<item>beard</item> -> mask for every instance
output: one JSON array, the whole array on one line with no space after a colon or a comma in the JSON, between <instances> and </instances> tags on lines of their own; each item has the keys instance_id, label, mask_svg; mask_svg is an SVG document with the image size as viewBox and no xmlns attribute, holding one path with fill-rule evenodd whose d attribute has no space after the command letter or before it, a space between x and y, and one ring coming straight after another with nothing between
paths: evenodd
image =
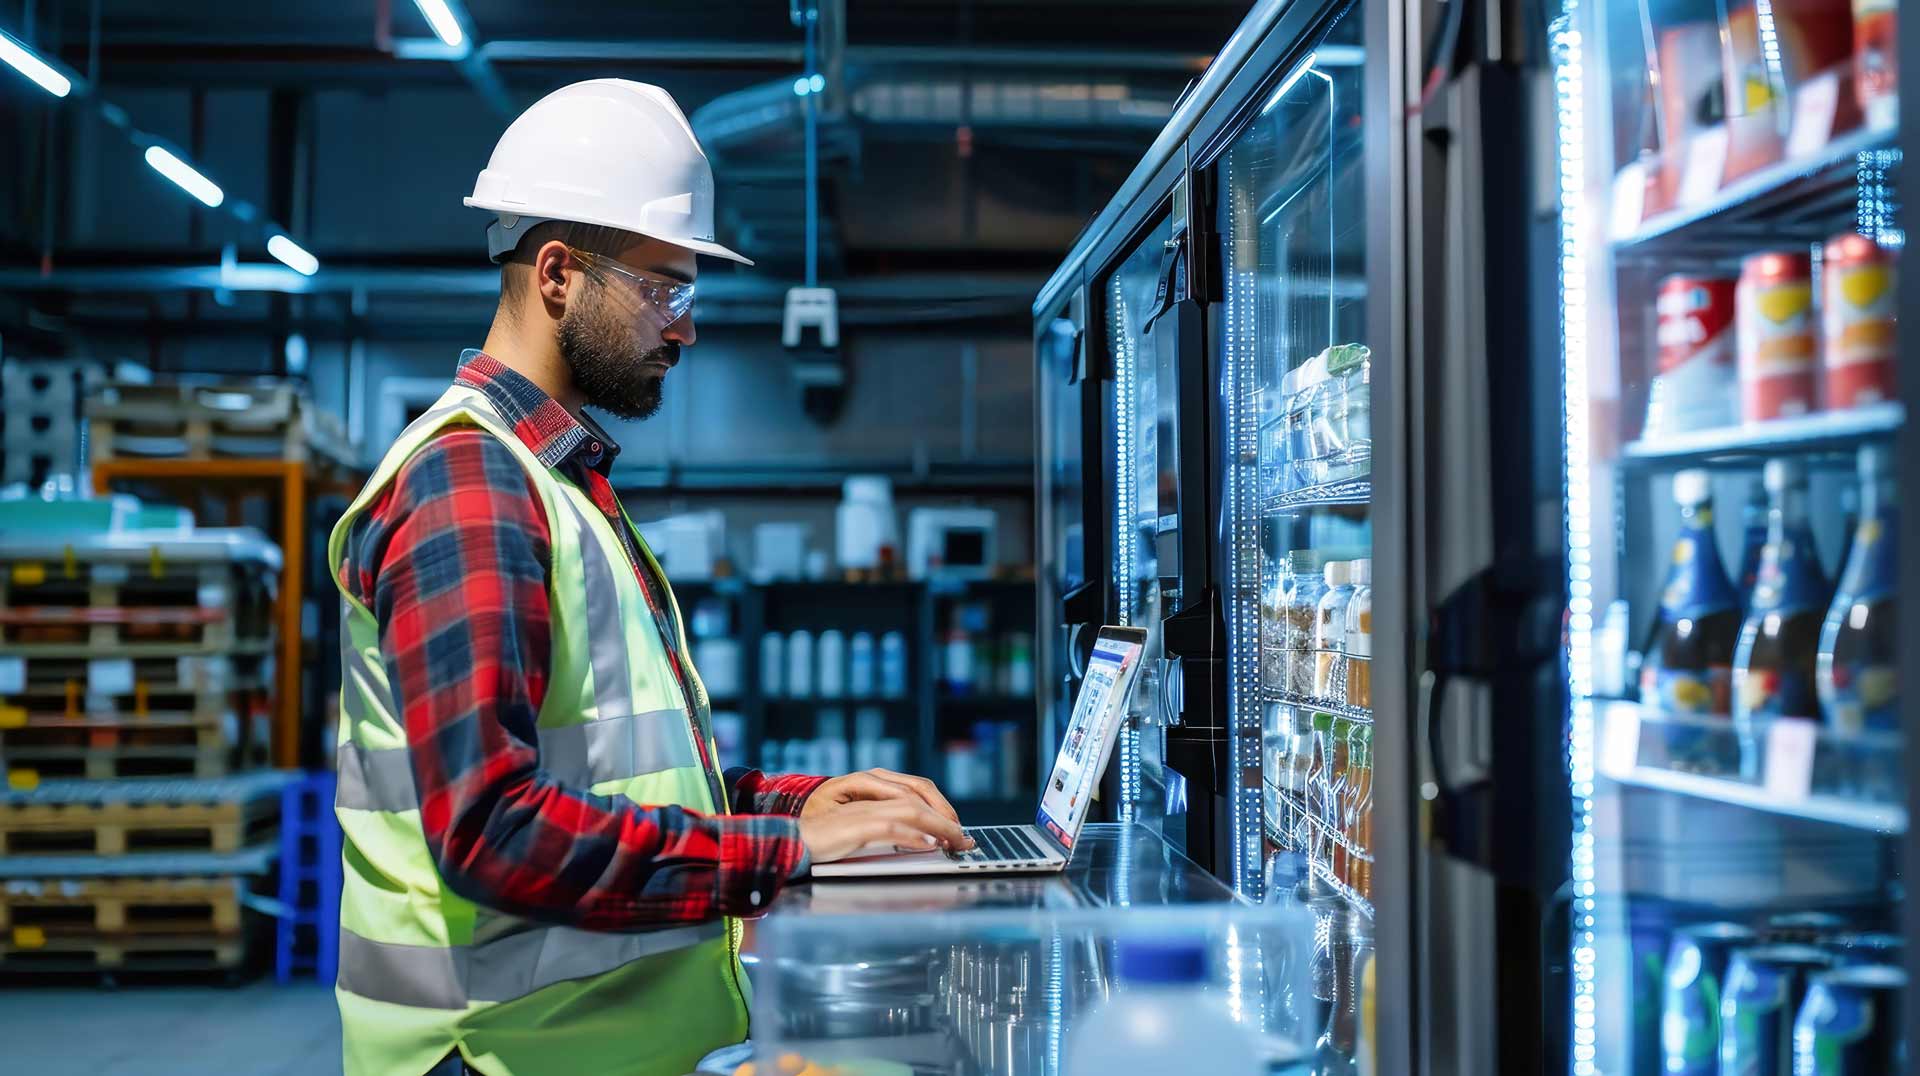
<instances>
[{"instance_id":1,"label":"beard","mask_svg":"<svg viewBox=\"0 0 1920 1076\"><path fill-rule=\"evenodd\" d=\"M586 404L622 419L647 419L661 408L663 374L648 363L658 363L670 366L677 362L679 345L665 341L647 350L631 321L617 316L611 304L603 299L591 303L569 305L559 324L558 347Z\"/></svg>"}]
</instances>

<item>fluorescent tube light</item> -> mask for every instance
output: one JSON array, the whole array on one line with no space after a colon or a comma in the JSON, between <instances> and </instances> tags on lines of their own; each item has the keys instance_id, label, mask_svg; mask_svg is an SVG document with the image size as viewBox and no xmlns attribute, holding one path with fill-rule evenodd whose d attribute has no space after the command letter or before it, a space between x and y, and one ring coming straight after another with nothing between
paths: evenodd
<instances>
[{"instance_id":1,"label":"fluorescent tube light","mask_svg":"<svg viewBox=\"0 0 1920 1076\"><path fill-rule=\"evenodd\" d=\"M0 59L56 97L66 97L72 89L71 81L46 63L27 47L4 32L0 32Z\"/></svg>"},{"instance_id":2,"label":"fluorescent tube light","mask_svg":"<svg viewBox=\"0 0 1920 1076\"><path fill-rule=\"evenodd\" d=\"M451 48L458 48L464 42L464 34L447 0L415 0L416 5L427 20L434 32L444 44Z\"/></svg>"},{"instance_id":3,"label":"fluorescent tube light","mask_svg":"<svg viewBox=\"0 0 1920 1076\"><path fill-rule=\"evenodd\" d=\"M319 266L317 259L288 236L276 233L267 240L267 250L274 258L305 276L315 275Z\"/></svg>"},{"instance_id":4,"label":"fluorescent tube light","mask_svg":"<svg viewBox=\"0 0 1920 1076\"><path fill-rule=\"evenodd\" d=\"M214 209L227 199L227 193L211 180L194 170L194 166L168 152L166 146L147 146L146 151L146 162L154 166L154 171L178 184L180 189L197 198L210 209Z\"/></svg>"},{"instance_id":5,"label":"fluorescent tube light","mask_svg":"<svg viewBox=\"0 0 1920 1076\"><path fill-rule=\"evenodd\" d=\"M150 166L210 208L218 207L223 203L225 196L221 188L191 166L163 147L155 145L146 149L145 160Z\"/></svg>"}]
</instances>

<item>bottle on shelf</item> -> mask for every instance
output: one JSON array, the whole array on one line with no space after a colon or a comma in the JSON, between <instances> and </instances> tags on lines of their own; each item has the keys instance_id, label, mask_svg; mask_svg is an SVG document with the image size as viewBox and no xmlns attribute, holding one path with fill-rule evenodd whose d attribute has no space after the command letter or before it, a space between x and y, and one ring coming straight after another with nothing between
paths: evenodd
<instances>
[{"instance_id":1,"label":"bottle on shelf","mask_svg":"<svg viewBox=\"0 0 1920 1076\"><path fill-rule=\"evenodd\" d=\"M1310 862L1317 865L1325 862L1328 852L1319 823L1323 792L1330 782L1332 715L1316 712L1311 715L1311 751L1304 778L1305 797L1301 819L1304 832L1302 845Z\"/></svg>"},{"instance_id":2,"label":"bottle on shelf","mask_svg":"<svg viewBox=\"0 0 1920 1076\"><path fill-rule=\"evenodd\" d=\"M1742 509L1742 550L1739 564L1737 582L1743 612L1751 608L1752 596L1759 570L1762 550L1766 543L1768 532L1768 502L1767 493L1763 483L1755 483L1751 489L1747 500Z\"/></svg>"},{"instance_id":3,"label":"bottle on shelf","mask_svg":"<svg viewBox=\"0 0 1920 1076\"><path fill-rule=\"evenodd\" d=\"M799 699L811 698L813 694L814 664L814 641L811 632L803 629L793 631L788 638L786 647L787 657L786 693L788 697Z\"/></svg>"},{"instance_id":4,"label":"bottle on shelf","mask_svg":"<svg viewBox=\"0 0 1920 1076\"><path fill-rule=\"evenodd\" d=\"M1290 650L1287 617L1293 582L1290 558L1282 558L1272 564L1272 570L1264 573L1260 606L1261 624L1261 646L1259 666L1262 685L1269 691L1286 691L1287 656Z\"/></svg>"},{"instance_id":5,"label":"bottle on shelf","mask_svg":"<svg viewBox=\"0 0 1920 1076\"><path fill-rule=\"evenodd\" d=\"M1773 459L1766 462L1762 479L1769 498L1768 526L1749 609L1736 646L1733 670L1733 716L1740 747L1740 773L1746 780L1759 780L1764 723L1777 718L1817 719L1819 711L1815 688L1815 658L1821 626L1831 592L1818 561L1808 517L1806 468L1793 460Z\"/></svg>"},{"instance_id":6,"label":"bottle on shelf","mask_svg":"<svg viewBox=\"0 0 1920 1076\"><path fill-rule=\"evenodd\" d=\"M1015 632L1007 638L1005 674L1007 694L1017 699L1031 695L1034 690L1033 635L1023 632Z\"/></svg>"},{"instance_id":7,"label":"bottle on shelf","mask_svg":"<svg viewBox=\"0 0 1920 1076\"><path fill-rule=\"evenodd\" d=\"M1370 668L1371 642L1371 562L1369 558L1352 561L1355 589L1347 608L1344 627L1346 668L1345 700L1348 705L1370 710L1372 706Z\"/></svg>"},{"instance_id":8,"label":"bottle on shelf","mask_svg":"<svg viewBox=\"0 0 1920 1076\"><path fill-rule=\"evenodd\" d=\"M1208 989L1207 950L1201 942L1189 939L1168 940L1122 939L1118 945L1117 969L1120 988L1072 1027L1066 1048L1062 1050L1064 1076L1144 1076L1175 1072L1207 1073L1211 1076L1256 1076L1267 1071L1251 1033L1227 1015L1215 991Z\"/></svg>"},{"instance_id":9,"label":"bottle on shelf","mask_svg":"<svg viewBox=\"0 0 1920 1076\"><path fill-rule=\"evenodd\" d=\"M760 639L760 692L764 698L777 698L783 696L785 679L785 641L783 636L776 632L766 632Z\"/></svg>"},{"instance_id":10,"label":"bottle on shelf","mask_svg":"<svg viewBox=\"0 0 1920 1076\"><path fill-rule=\"evenodd\" d=\"M1860 519L1836 594L1824 620L1816 660L1816 687L1827 725L1843 732L1897 731L1900 727L1898 708L1899 653L1895 617L1898 547L1898 520L1891 450L1874 444L1861 449L1857 458L1860 481Z\"/></svg>"},{"instance_id":11,"label":"bottle on shelf","mask_svg":"<svg viewBox=\"0 0 1920 1076\"><path fill-rule=\"evenodd\" d=\"M1681 513L1681 525L1659 609L1647 641L1641 672L1641 701L1669 713L1688 715L1728 715L1732 662L1741 624L1738 596L1726 575L1714 536L1711 488L1709 472L1695 469L1675 474L1672 493Z\"/></svg>"},{"instance_id":12,"label":"bottle on shelf","mask_svg":"<svg viewBox=\"0 0 1920 1076\"><path fill-rule=\"evenodd\" d=\"M1352 851L1349 862L1347 883L1361 898L1372 901L1371 880L1372 849L1371 840L1371 810L1373 802L1373 748L1371 727L1362 725L1357 727L1356 758L1350 765L1355 773L1347 806L1345 833Z\"/></svg>"},{"instance_id":13,"label":"bottle on shelf","mask_svg":"<svg viewBox=\"0 0 1920 1076\"><path fill-rule=\"evenodd\" d=\"M881 637L879 646L880 686L882 696L891 699L899 699L907 696L908 658L904 635L897 630L885 632Z\"/></svg>"},{"instance_id":14,"label":"bottle on shelf","mask_svg":"<svg viewBox=\"0 0 1920 1076\"><path fill-rule=\"evenodd\" d=\"M1322 572L1327 588L1316 608L1313 645L1314 655L1313 696L1328 702L1344 702L1346 682L1345 649L1345 633L1346 613L1354 592L1351 577L1351 562L1335 560L1326 564Z\"/></svg>"},{"instance_id":15,"label":"bottle on shelf","mask_svg":"<svg viewBox=\"0 0 1920 1076\"><path fill-rule=\"evenodd\" d=\"M1347 793L1351 762L1350 743L1351 722L1344 718L1333 718L1330 729L1329 769L1322 796L1319 823L1326 836L1328 855L1325 861L1331 878L1344 883L1347 863L1346 850L1341 827L1341 805Z\"/></svg>"},{"instance_id":16,"label":"bottle on shelf","mask_svg":"<svg viewBox=\"0 0 1920 1076\"><path fill-rule=\"evenodd\" d=\"M873 636L864 630L850 635L848 648L849 654L848 694L857 699L872 698L875 693L875 653Z\"/></svg>"},{"instance_id":17,"label":"bottle on shelf","mask_svg":"<svg viewBox=\"0 0 1920 1076\"><path fill-rule=\"evenodd\" d=\"M817 643L818 668L817 693L821 698L838 698L844 695L846 675L845 644L843 633L836 629L827 629L820 633Z\"/></svg>"},{"instance_id":18,"label":"bottle on shelf","mask_svg":"<svg viewBox=\"0 0 1920 1076\"><path fill-rule=\"evenodd\" d=\"M1311 551L1295 551L1289 556L1290 572L1293 584L1285 607L1281 637L1284 674L1284 690L1291 695L1303 698L1313 696L1316 663L1313 642L1319 602L1325 591L1324 577L1318 554Z\"/></svg>"}]
</instances>

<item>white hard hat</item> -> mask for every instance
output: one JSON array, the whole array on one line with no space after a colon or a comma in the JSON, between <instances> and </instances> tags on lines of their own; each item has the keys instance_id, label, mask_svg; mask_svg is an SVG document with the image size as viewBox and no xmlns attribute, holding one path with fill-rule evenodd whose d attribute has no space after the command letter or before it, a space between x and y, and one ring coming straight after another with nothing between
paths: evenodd
<instances>
[{"instance_id":1,"label":"white hard hat","mask_svg":"<svg viewBox=\"0 0 1920 1076\"><path fill-rule=\"evenodd\" d=\"M506 257L532 225L551 220L607 226L655 238L693 251L751 265L752 261L714 242L714 184L710 165L683 113L666 91L657 86L621 79L597 79L562 87L522 112L502 136L464 205L496 212L500 217L489 229L489 254L496 262Z\"/></svg>"}]
</instances>

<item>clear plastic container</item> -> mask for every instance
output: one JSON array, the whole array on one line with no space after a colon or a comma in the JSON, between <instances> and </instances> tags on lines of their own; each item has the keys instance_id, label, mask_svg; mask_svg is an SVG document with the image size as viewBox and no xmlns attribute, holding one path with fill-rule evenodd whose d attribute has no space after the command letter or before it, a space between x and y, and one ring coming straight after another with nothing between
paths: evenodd
<instances>
[{"instance_id":1,"label":"clear plastic container","mask_svg":"<svg viewBox=\"0 0 1920 1076\"><path fill-rule=\"evenodd\" d=\"M1323 572L1326 588L1317 606L1313 645L1314 659L1313 694L1316 698L1336 703L1345 702L1347 693L1345 653L1347 610L1354 593L1351 577L1351 561L1334 561L1325 565Z\"/></svg>"},{"instance_id":2,"label":"clear plastic container","mask_svg":"<svg viewBox=\"0 0 1920 1076\"><path fill-rule=\"evenodd\" d=\"M1348 604L1345 621L1346 684L1345 701L1350 706L1371 710L1371 612L1370 559L1351 561L1354 584L1354 593Z\"/></svg>"},{"instance_id":3,"label":"clear plastic container","mask_svg":"<svg viewBox=\"0 0 1920 1076\"><path fill-rule=\"evenodd\" d=\"M1262 686L1270 690L1284 690L1286 685L1286 609L1293 583L1290 562L1284 560L1277 563L1263 581L1260 607L1262 620L1261 631L1260 670Z\"/></svg>"},{"instance_id":4,"label":"clear plastic container","mask_svg":"<svg viewBox=\"0 0 1920 1076\"><path fill-rule=\"evenodd\" d=\"M1281 637L1282 661L1285 670L1284 689L1288 694L1304 698L1313 695L1315 664L1313 644L1319 602L1326 590L1318 557L1313 551L1295 551L1289 559L1293 583L1284 608Z\"/></svg>"}]
</instances>

